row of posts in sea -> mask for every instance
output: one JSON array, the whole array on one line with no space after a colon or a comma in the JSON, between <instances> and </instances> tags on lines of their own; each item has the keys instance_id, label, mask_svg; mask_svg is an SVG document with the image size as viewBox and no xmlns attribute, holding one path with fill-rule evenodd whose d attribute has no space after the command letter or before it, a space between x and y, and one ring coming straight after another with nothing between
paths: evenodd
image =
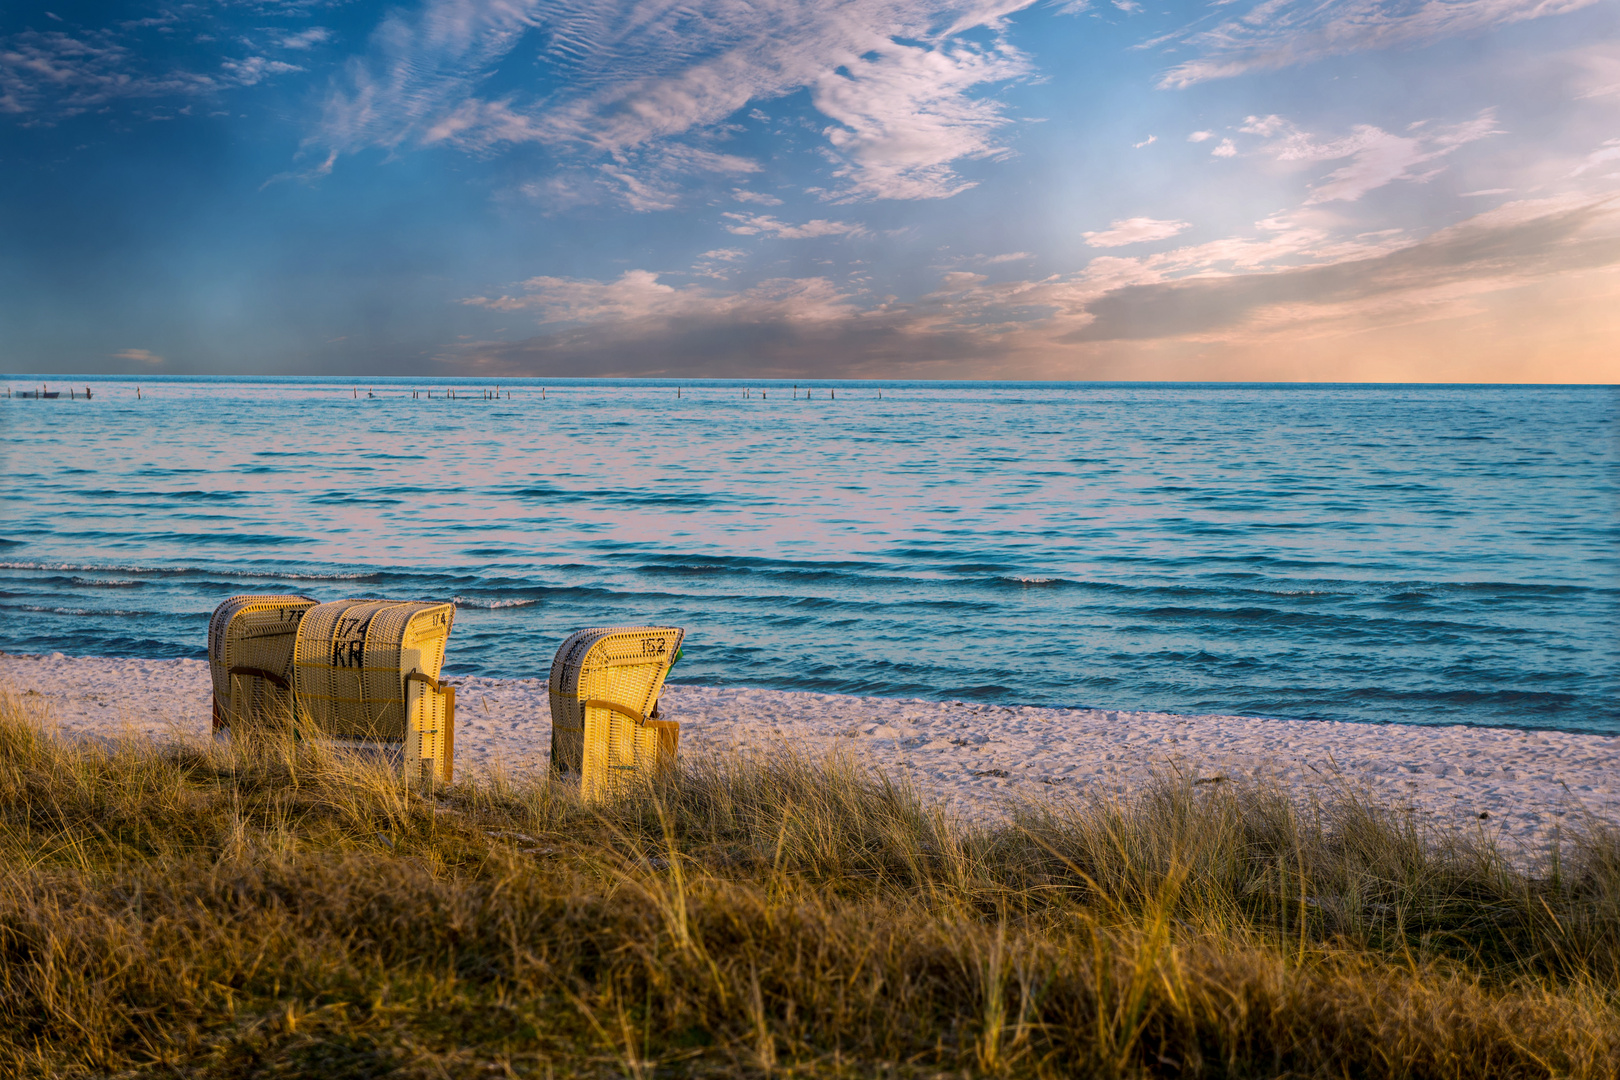
<instances>
[{"instance_id":1,"label":"row of posts in sea","mask_svg":"<svg viewBox=\"0 0 1620 1080\"><path fill-rule=\"evenodd\" d=\"M7 398L59 399L61 391L48 391L48 385L43 385L38 390L14 391L7 387ZM503 391L497 386L494 390L486 389L481 390L482 400L501 400ZM446 389L442 396L449 400L460 400L455 389ZM745 387L742 391L742 398L751 400L753 387ZM92 388L86 385L83 397L87 401L92 399ZM424 396L422 390L412 389L411 399L418 399ZM828 390L828 400L836 400L836 388L831 386ZM69 387L70 399L78 399L76 388ZM540 387L540 398L547 401L547 388ZM813 398L812 388L806 387L805 401ZM142 389L136 385L135 392L138 400L143 400ZM792 399L798 400L797 388L795 384L791 390ZM511 400L511 390L507 388L504 392L504 400ZM352 396L358 400L358 386L352 387ZM768 399L768 392L761 388L760 399ZM677 398L682 399L682 387L676 386ZM368 388L368 399L376 397L374 390ZM432 389L425 392L426 399L433 399ZM882 391L878 389L877 398L882 400Z\"/></svg>"},{"instance_id":2,"label":"row of posts in sea","mask_svg":"<svg viewBox=\"0 0 1620 1080\"><path fill-rule=\"evenodd\" d=\"M47 384L43 384L37 389L15 391L8 386L6 392L6 398L58 400L62 391L50 391ZM76 400L82 397L86 401L93 400L93 392L91 386L86 386L84 394L79 396L75 387L70 386L68 391L70 400ZM141 387L136 385L135 392L138 400L143 400Z\"/></svg>"},{"instance_id":3,"label":"row of posts in sea","mask_svg":"<svg viewBox=\"0 0 1620 1080\"><path fill-rule=\"evenodd\" d=\"M482 400L502 400L503 390L498 386L493 390L486 389L481 391ZM443 398L451 400L458 399L456 391L451 389L444 391ZM752 387L744 387L741 396L745 399L752 399ZM828 400L836 400L836 387L828 387ZM798 386L791 386L790 396L794 400L798 400ZM813 388L807 386L804 400L813 400ZM412 400L424 396L422 391L413 389L411 393ZM676 386L676 395L679 400L683 397L683 387ZM546 400L547 387L540 387L540 398ZM760 400L768 399L768 391L761 388ZM512 395L509 388L504 393L504 400L510 400ZM353 398L358 398L358 390L357 386L352 389ZM372 389L368 389L367 398L376 397ZM425 392L425 397L431 399L434 393L430 390ZM877 392L877 399L882 400L882 392L880 388Z\"/></svg>"},{"instance_id":4,"label":"row of posts in sea","mask_svg":"<svg viewBox=\"0 0 1620 1080\"><path fill-rule=\"evenodd\" d=\"M7 398L42 399L59 399L62 391L50 391L47 384L43 384L37 389L14 391L8 386L6 394ZM68 392L71 400L75 400L82 396L84 400L92 400L92 388L86 385L84 395L78 395L76 388L70 386Z\"/></svg>"}]
</instances>

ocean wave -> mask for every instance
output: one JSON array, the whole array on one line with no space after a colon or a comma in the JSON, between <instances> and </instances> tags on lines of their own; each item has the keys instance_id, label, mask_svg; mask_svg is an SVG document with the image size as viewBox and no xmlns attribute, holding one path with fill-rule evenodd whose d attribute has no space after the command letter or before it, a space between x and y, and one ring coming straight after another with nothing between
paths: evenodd
<instances>
[{"instance_id":1,"label":"ocean wave","mask_svg":"<svg viewBox=\"0 0 1620 1080\"><path fill-rule=\"evenodd\" d=\"M194 573L203 572L202 568L188 567L166 568L124 564L99 564L31 562L0 562L0 570L20 570L54 572L99 572L149 574L172 573Z\"/></svg>"},{"instance_id":2,"label":"ocean wave","mask_svg":"<svg viewBox=\"0 0 1620 1080\"><path fill-rule=\"evenodd\" d=\"M519 498L538 499L551 503L562 504L592 501L636 507L702 507L739 504L742 499L719 492L640 491L616 489L565 489L540 485L514 489L499 493Z\"/></svg>"},{"instance_id":3,"label":"ocean wave","mask_svg":"<svg viewBox=\"0 0 1620 1080\"><path fill-rule=\"evenodd\" d=\"M383 571L325 572L301 571L280 571L255 569L213 571L217 573L230 573L242 577L279 580L338 581L374 581L396 576L405 577L416 576L408 574L399 574Z\"/></svg>"},{"instance_id":4,"label":"ocean wave","mask_svg":"<svg viewBox=\"0 0 1620 1080\"><path fill-rule=\"evenodd\" d=\"M528 598L514 598L494 599L472 598L460 596L454 596L451 601L458 607L491 610L509 608L525 607L538 603L538 599Z\"/></svg>"},{"instance_id":5,"label":"ocean wave","mask_svg":"<svg viewBox=\"0 0 1620 1080\"><path fill-rule=\"evenodd\" d=\"M140 587L146 585L146 582L134 579L104 578L102 579L75 577L70 579L72 585L80 587L121 588Z\"/></svg>"},{"instance_id":6,"label":"ocean wave","mask_svg":"<svg viewBox=\"0 0 1620 1080\"><path fill-rule=\"evenodd\" d=\"M19 605L15 610L30 612L81 617L98 616L140 618L155 616L157 612L136 610L100 609L56 607L37 605Z\"/></svg>"},{"instance_id":7,"label":"ocean wave","mask_svg":"<svg viewBox=\"0 0 1620 1080\"><path fill-rule=\"evenodd\" d=\"M1035 587L1059 587L1074 584L1066 578L1031 575L1006 575L995 578L999 582L1028 588Z\"/></svg>"},{"instance_id":8,"label":"ocean wave","mask_svg":"<svg viewBox=\"0 0 1620 1080\"><path fill-rule=\"evenodd\" d=\"M132 564L64 563L22 561L0 561L0 570L54 572L138 574L156 576L186 576L207 575L245 579L336 581L357 581L380 580L390 577L408 578L439 575L425 575L403 571L380 571L376 570L347 572L325 571L299 571L236 567L207 567L191 565L171 566L153 566Z\"/></svg>"}]
</instances>

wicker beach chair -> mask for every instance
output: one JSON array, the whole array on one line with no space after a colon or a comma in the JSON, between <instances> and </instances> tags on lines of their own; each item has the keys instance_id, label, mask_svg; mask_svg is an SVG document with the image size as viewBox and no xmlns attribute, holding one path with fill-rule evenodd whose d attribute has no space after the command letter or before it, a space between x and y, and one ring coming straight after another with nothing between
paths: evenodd
<instances>
[{"instance_id":1,"label":"wicker beach chair","mask_svg":"<svg viewBox=\"0 0 1620 1080\"><path fill-rule=\"evenodd\" d=\"M261 724L267 721L289 722L293 717L292 664L296 634L303 614L318 603L312 598L295 595L237 595L218 605L209 624L208 647L213 689L212 726L216 733L228 730L233 723Z\"/></svg>"},{"instance_id":2,"label":"wicker beach chair","mask_svg":"<svg viewBox=\"0 0 1620 1080\"><path fill-rule=\"evenodd\" d=\"M679 723L661 719L656 705L666 677L684 639L684 630L672 627L613 627L582 630L569 637L558 650L550 672L549 693L552 718L552 770L558 776L579 779L583 797L593 802L620 788L626 781L672 765L678 750Z\"/></svg>"},{"instance_id":3,"label":"wicker beach chair","mask_svg":"<svg viewBox=\"0 0 1620 1080\"><path fill-rule=\"evenodd\" d=\"M293 657L294 686L300 731L331 740L402 749L401 764L405 777L449 782L453 777L454 689L438 680L455 614L453 604L352 599L312 606L300 622Z\"/></svg>"}]
</instances>

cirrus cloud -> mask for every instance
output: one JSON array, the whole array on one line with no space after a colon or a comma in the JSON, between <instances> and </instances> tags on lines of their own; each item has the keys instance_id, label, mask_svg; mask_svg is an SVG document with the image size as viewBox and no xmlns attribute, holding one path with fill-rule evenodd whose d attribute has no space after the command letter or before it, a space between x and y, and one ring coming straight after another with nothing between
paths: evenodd
<instances>
[{"instance_id":1,"label":"cirrus cloud","mask_svg":"<svg viewBox=\"0 0 1620 1080\"><path fill-rule=\"evenodd\" d=\"M860 236L866 234L866 228L857 224L824 219L815 219L800 225L785 223L769 215L726 212L722 216L732 222L726 226L728 232L738 235L761 235L779 239L803 239L833 236Z\"/></svg>"},{"instance_id":2,"label":"cirrus cloud","mask_svg":"<svg viewBox=\"0 0 1620 1080\"><path fill-rule=\"evenodd\" d=\"M977 88L1030 75L1029 60L1000 36L1005 17L1034 0L738 0L695 7L672 0L430 0L417 15L393 15L374 33L368 54L350 63L345 87L331 95L315 144L325 148L327 161L371 145L395 150L413 144L449 143L477 153L531 141L563 152L604 157L630 174L667 166L672 146L723 136L717 127L751 103L808 90L814 107L830 121L821 133L834 167L824 197L835 200L944 198L973 185L952 167L957 161L1005 154L994 133L1007 122L999 102L977 95ZM483 89L491 73L531 34L544 41L543 54L562 81L556 89L490 95ZM993 35L989 43L964 38L975 30Z\"/></svg>"},{"instance_id":3,"label":"cirrus cloud","mask_svg":"<svg viewBox=\"0 0 1620 1080\"><path fill-rule=\"evenodd\" d=\"M1174 67L1161 77L1160 87L1183 88L1200 82L1290 66L1359 51L1414 45L1479 32L1508 24L1571 12L1595 4L1599 0L1261 0L1244 13L1205 31L1190 27L1149 42L1156 45L1178 39L1204 54Z\"/></svg>"},{"instance_id":4,"label":"cirrus cloud","mask_svg":"<svg viewBox=\"0 0 1620 1080\"><path fill-rule=\"evenodd\" d=\"M1182 221L1162 220L1145 217L1135 217L1112 222L1107 230L1083 232L1088 247L1108 248L1171 238L1191 227L1189 222Z\"/></svg>"}]
</instances>

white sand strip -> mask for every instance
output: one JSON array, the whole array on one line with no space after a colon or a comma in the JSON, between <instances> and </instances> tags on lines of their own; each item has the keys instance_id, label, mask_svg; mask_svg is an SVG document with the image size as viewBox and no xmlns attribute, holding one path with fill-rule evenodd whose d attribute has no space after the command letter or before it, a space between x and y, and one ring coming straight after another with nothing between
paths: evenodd
<instances>
[{"instance_id":1,"label":"white sand strip","mask_svg":"<svg viewBox=\"0 0 1620 1080\"><path fill-rule=\"evenodd\" d=\"M1277 720L1234 716L1059 709L675 685L665 693L664 712L682 723L682 753L722 750L762 751L785 739L811 754L852 749L870 764L909 778L921 792L968 819L993 820L1017 800L1066 799L1100 790L1127 795L1156 775L1178 770L1199 779L1274 779L1302 797L1349 785L1385 806L1413 808L1424 822L1440 828L1479 831L1519 857L1544 857L1561 825L1586 816L1620 822L1620 737L1544 731ZM0 683L44 706L60 731L77 736L125 733L195 737L208 733L211 690L206 662L0 654ZM543 769L549 764L550 715L544 679L453 678L458 690L456 761L458 774Z\"/></svg>"}]
</instances>

